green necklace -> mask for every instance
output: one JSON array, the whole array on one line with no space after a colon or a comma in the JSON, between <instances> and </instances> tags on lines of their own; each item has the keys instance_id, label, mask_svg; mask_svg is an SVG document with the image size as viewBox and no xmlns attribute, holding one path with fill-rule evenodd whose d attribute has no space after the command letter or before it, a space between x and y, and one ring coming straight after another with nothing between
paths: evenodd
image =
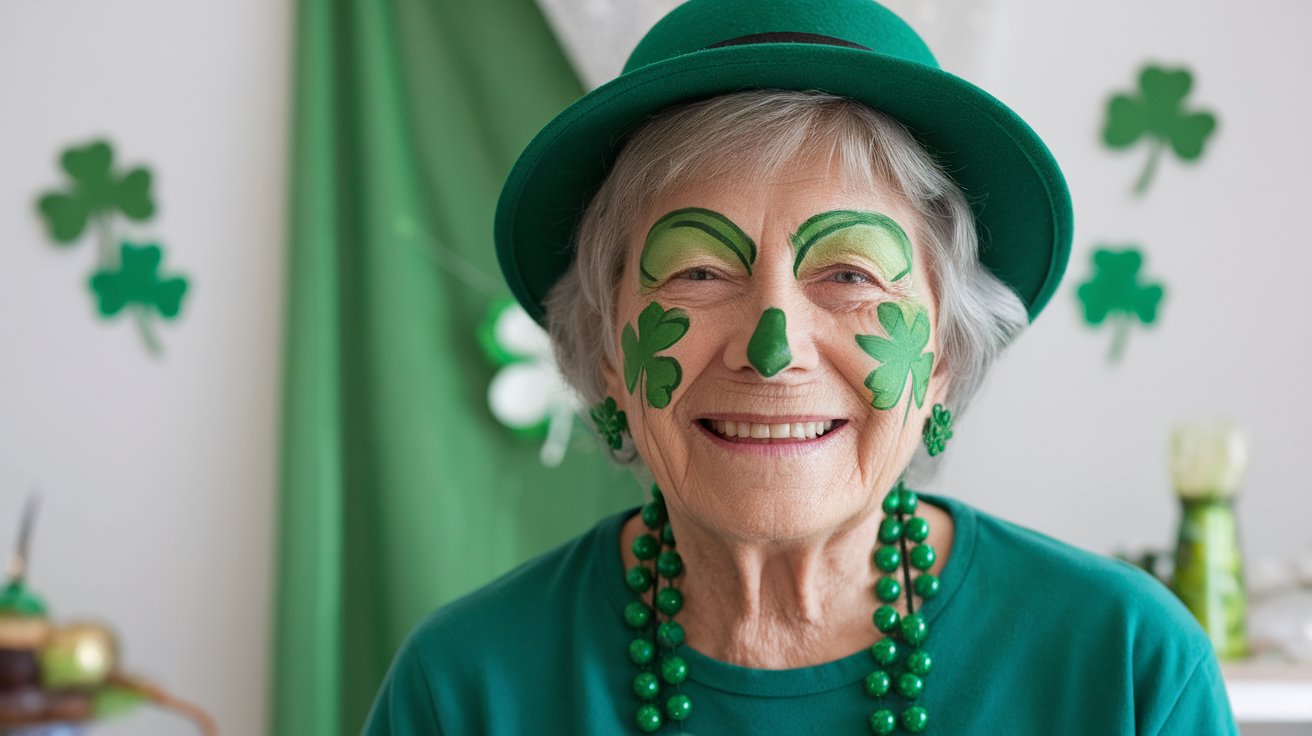
<instances>
[{"instance_id":1,"label":"green necklace","mask_svg":"<svg viewBox=\"0 0 1312 736\"><path fill-rule=\"evenodd\" d=\"M883 499L882 508L886 515L880 524L873 562L882 573L873 593L882 603L873 614L873 624L884 636L870 648L876 667L863 681L865 692L879 701L893 692L912 703L921 696L933 661L922 646L929 633L923 614L916 612L914 598L929 599L939 594L940 580L927 572L935 564L935 550L925 542L929 535L929 524L917 515L918 495L898 482ZM682 722L692 714L692 700L680 690L688 675L688 666L678 652L686 637L682 626L673 619L684 605L683 594L673 583L684 571L661 492L653 484L651 501L640 512L648 531L633 541L632 550L640 563L626 571L625 582L636 598L624 608L625 623L637 633L629 646L628 657L640 669L633 681L633 692L640 702L634 719L643 733L656 732L668 721ZM889 707L880 707L868 718L872 734L894 734L899 724L909 733L924 732L929 719L924 707L912 704L901 711L900 718ZM891 604L905 593L908 613L902 617ZM912 567L919 571L912 581Z\"/></svg>"}]
</instances>

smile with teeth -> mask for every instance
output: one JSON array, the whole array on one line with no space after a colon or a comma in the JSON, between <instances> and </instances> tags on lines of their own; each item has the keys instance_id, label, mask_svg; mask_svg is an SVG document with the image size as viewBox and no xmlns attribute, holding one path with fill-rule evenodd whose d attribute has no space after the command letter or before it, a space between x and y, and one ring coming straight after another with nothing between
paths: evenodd
<instances>
[{"instance_id":1,"label":"smile with teeth","mask_svg":"<svg viewBox=\"0 0 1312 736\"><path fill-rule=\"evenodd\" d=\"M718 420L702 419L701 424L722 438L732 440L738 438L769 441L774 440L801 440L814 439L833 429L835 425L835 420L782 423L758 423L727 420Z\"/></svg>"}]
</instances>

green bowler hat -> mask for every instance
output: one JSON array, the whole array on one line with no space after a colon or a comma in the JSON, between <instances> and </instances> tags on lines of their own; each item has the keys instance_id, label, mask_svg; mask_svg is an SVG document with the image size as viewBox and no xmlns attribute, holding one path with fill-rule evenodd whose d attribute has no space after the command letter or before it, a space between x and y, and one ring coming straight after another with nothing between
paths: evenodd
<instances>
[{"instance_id":1,"label":"green bowler hat","mask_svg":"<svg viewBox=\"0 0 1312 736\"><path fill-rule=\"evenodd\" d=\"M981 262L1022 298L1032 322L1056 290L1069 258L1073 222L1070 194L1058 165L1041 139L1019 116L987 92L943 70L920 37L903 20L872 0L689 0L658 22L637 45L620 76L576 100L540 131L517 160L503 188L496 212L495 239L500 266L516 298L540 324L546 321L541 301L573 260L571 238L585 208L607 174L628 133L650 115L672 104L748 89L819 90L854 99L899 119L954 178L971 203L979 233Z\"/></svg>"}]
</instances>

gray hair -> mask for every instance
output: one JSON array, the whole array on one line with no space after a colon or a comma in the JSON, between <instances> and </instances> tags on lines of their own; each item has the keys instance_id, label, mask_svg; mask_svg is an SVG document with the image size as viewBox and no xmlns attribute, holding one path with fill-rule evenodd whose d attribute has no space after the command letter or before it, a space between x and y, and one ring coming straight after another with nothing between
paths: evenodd
<instances>
[{"instance_id":1,"label":"gray hair","mask_svg":"<svg viewBox=\"0 0 1312 736\"><path fill-rule=\"evenodd\" d=\"M952 375L946 402L956 419L963 412L1003 348L1029 323L1026 310L1019 297L980 263L974 216L961 189L898 121L855 100L817 91L753 90L726 94L664 109L635 129L585 211L576 232L573 263L548 294L545 305L552 346L563 375L588 406L604 400L606 391L601 366L605 357L619 370L623 366L616 337L614 307L634 224L633 214L688 181L730 176L746 180L766 180L783 167L810 156L828 156L827 161L838 160L842 173L870 186L891 186L919 216L931 287L937 298L940 357ZM922 449L912 466L923 473L926 456Z\"/></svg>"}]
</instances>

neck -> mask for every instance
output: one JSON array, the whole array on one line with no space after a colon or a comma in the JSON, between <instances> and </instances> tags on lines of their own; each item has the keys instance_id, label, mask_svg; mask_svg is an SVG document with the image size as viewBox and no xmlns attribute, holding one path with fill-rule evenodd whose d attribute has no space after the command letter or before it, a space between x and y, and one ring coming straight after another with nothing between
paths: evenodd
<instances>
[{"instance_id":1,"label":"neck","mask_svg":"<svg viewBox=\"0 0 1312 736\"><path fill-rule=\"evenodd\" d=\"M782 542L730 540L679 515L675 509L669 509L686 570L679 583L687 602L677 618L687 632L687 645L712 658L746 667L776 669L811 666L842 658L874 643L880 637L870 619L879 603L871 591L879 575L871 561L882 513L878 500L839 528L831 529L807 539ZM930 523L931 535L927 541L939 554L931 572L938 575L948 558L953 534L951 516L937 507L923 502L918 513ZM645 531L640 518L635 516L622 529L621 549L626 569L638 563L630 549L633 540ZM904 598L896 606L905 613Z\"/></svg>"}]
</instances>

